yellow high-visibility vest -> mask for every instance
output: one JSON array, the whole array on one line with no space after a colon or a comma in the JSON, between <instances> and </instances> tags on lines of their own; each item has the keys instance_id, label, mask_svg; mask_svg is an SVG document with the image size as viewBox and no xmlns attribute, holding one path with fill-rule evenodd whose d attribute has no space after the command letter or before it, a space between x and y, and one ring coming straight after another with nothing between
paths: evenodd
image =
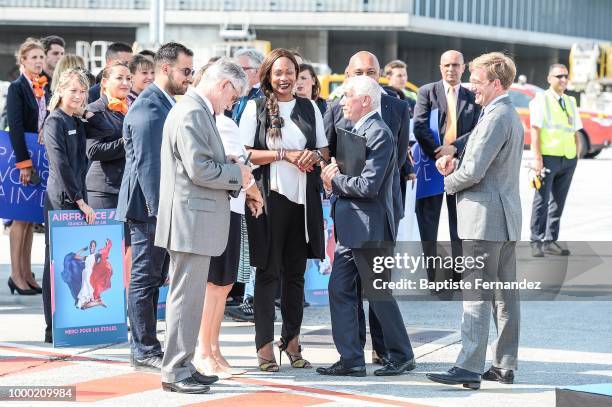
<instances>
[{"instance_id":1,"label":"yellow high-visibility vest","mask_svg":"<svg viewBox=\"0 0 612 407\"><path fill-rule=\"evenodd\" d=\"M565 103L566 111L564 111L558 101L557 95L552 91L548 91L537 94L535 98L543 98L544 100L539 100L539 106L544 107L544 114L543 121L540 133L540 149L542 155L566 157L568 159L576 158L575 121L579 114L577 110L575 98L564 94L562 97Z\"/></svg>"}]
</instances>

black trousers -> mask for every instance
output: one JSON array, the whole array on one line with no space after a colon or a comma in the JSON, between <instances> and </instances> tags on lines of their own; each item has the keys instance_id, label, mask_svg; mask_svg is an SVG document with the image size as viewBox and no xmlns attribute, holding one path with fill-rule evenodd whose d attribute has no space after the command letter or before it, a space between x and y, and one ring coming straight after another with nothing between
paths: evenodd
<instances>
[{"instance_id":1,"label":"black trousers","mask_svg":"<svg viewBox=\"0 0 612 407\"><path fill-rule=\"evenodd\" d=\"M540 189L535 191L532 207L531 226L531 241L557 241L560 227L560 220L573 176L577 163L577 158L569 159L564 157L548 156L543 156L543 166L551 171L544 178Z\"/></svg>"},{"instance_id":2,"label":"black trousers","mask_svg":"<svg viewBox=\"0 0 612 407\"><path fill-rule=\"evenodd\" d=\"M274 339L274 326L275 306L274 302L278 285L281 284L281 304L282 324L281 339L287 342L299 335L303 316L304 286L304 276L307 258L307 245L305 235L305 223L304 206L290 201L284 196L273 191L268 198L268 213L270 230L270 253L266 268L257 268L255 280L254 303L255 336L256 348L259 349Z\"/></svg>"},{"instance_id":3,"label":"black trousers","mask_svg":"<svg viewBox=\"0 0 612 407\"><path fill-rule=\"evenodd\" d=\"M375 279L389 281L391 273L386 271L381 274L374 274L372 270L372 261L375 256L386 256L393 253L387 249L350 249L338 244L336 248L333 267L329 283L330 311L334 343L340 355L343 366L347 368L365 365L363 345L362 325L358 315L361 302L359 291L359 280L369 301L369 308L376 316L383 334L386 356L392 361L398 363L404 363L415 356L397 303L390 290L373 289Z\"/></svg>"},{"instance_id":4,"label":"black trousers","mask_svg":"<svg viewBox=\"0 0 612 407\"><path fill-rule=\"evenodd\" d=\"M441 194L416 200L415 207L416 216L423 248L423 252L425 256L437 256L437 239L440 216L443 198L446 195L446 199L448 211L449 226L452 254L455 258L462 255L461 244L457 231L457 219L456 200L455 195ZM436 271L434 266L427 268L428 279L430 282L436 280ZM462 278L460 273L453 272L452 277L453 281L458 281Z\"/></svg>"}]
</instances>

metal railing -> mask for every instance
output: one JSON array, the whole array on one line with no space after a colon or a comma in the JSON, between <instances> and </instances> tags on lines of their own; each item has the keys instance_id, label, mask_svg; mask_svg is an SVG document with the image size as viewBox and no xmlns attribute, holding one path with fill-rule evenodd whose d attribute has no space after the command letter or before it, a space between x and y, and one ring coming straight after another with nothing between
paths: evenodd
<instances>
[{"instance_id":1,"label":"metal railing","mask_svg":"<svg viewBox=\"0 0 612 407\"><path fill-rule=\"evenodd\" d=\"M612 38L609 27L612 20L612 2L599 0L446 0L413 0L410 13L416 16L426 17L450 21L537 32L596 38Z\"/></svg>"},{"instance_id":2,"label":"metal railing","mask_svg":"<svg viewBox=\"0 0 612 407\"><path fill-rule=\"evenodd\" d=\"M405 13L409 11L410 0L166 0L166 10L220 11L285 12L360 12ZM66 8L121 9L150 9L151 0L0 0L0 7Z\"/></svg>"}]
</instances>

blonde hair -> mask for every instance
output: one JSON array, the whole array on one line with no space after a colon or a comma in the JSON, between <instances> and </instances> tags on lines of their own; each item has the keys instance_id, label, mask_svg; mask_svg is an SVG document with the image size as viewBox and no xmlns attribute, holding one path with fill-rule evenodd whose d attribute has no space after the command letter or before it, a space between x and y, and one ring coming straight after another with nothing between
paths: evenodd
<instances>
[{"instance_id":1,"label":"blonde hair","mask_svg":"<svg viewBox=\"0 0 612 407\"><path fill-rule=\"evenodd\" d=\"M60 75L55 88L55 91L52 96L49 103L48 110L51 111L55 110L61 102L61 97L60 93L64 90L69 86L73 79L77 79L78 83L86 90L90 89L89 88L89 81L86 74L84 70L77 68L71 68L66 70ZM83 108L87 103L87 91L83 101Z\"/></svg>"},{"instance_id":2,"label":"blonde hair","mask_svg":"<svg viewBox=\"0 0 612 407\"><path fill-rule=\"evenodd\" d=\"M25 40L20 46L15 55L16 59L17 65L22 65L22 60L26 58L27 53L34 49L39 49L44 52L44 48L42 43L38 40L30 37Z\"/></svg>"},{"instance_id":3,"label":"blonde hair","mask_svg":"<svg viewBox=\"0 0 612 407\"><path fill-rule=\"evenodd\" d=\"M84 69L85 65L83 58L77 55L73 54L65 54L58 62L54 71L51 84L51 93L55 92L60 77L63 72L69 69L75 68L79 68Z\"/></svg>"},{"instance_id":4,"label":"blonde hair","mask_svg":"<svg viewBox=\"0 0 612 407\"><path fill-rule=\"evenodd\" d=\"M484 54L470 62L469 67L470 72L481 67L485 70L488 80L493 81L498 78L501 84L504 89L508 89L512 84L516 75L516 67L512 59L506 55L500 52L494 52L490 53Z\"/></svg>"}]
</instances>

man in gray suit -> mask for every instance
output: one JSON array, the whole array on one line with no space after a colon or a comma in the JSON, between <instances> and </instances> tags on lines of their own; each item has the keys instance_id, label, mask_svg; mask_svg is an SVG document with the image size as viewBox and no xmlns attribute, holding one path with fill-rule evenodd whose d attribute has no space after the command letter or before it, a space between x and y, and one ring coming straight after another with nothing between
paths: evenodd
<instances>
[{"instance_id":1,"label":"man in gray suit","mask_svg":"<svg viewBox=\"0 0 612 407\"><path fill-rule=\"evenodd\" d=\"M476 278L482 278L486 281L509 283L516 281L515 244L520 239L521 223L521 208L519 192L519 176L523 145L523 130L521 122L506 92L515 78L516 69L513 61L502 53L494 52L477 57L470 65L470 81L475 92L476 103L482 106L481 116L468 141L462 156L458 162L450 156L439 157L436 165L445 178L445 192L457 195L458 233L460 238L465 239L464 256L477 257L482 256L481 269L468 270L464 280L474 283ZM509 383L513 382L517 361L519 333L519 294L513 289L501 289L490 293L492 298L484 298L485 292L473 290L464 292L464 311L461 331L462 339L462 348L454 367L445 373L426 375L429 379L443 384L460 385L473 389L480 388L481 374L484 370L491 312L496 324L498 336L493 345L493 356L492 367L482 375L482 379Z\"/></svg>"},{"instance_id":2,"label":"man in gray suit","mask_svg":"<svg viewBox=\"0 0 612 407\"><path fill-rule=\"evenodd\" d=\"M170 254L170 267L171 283L166 305L166 348L162 364L162 388L167 391L191 393L204 393L209 391L210 379L197 373L192 363L202 313L206 283L211 256L219 256L224 250L228 239L230 212L229 195L237 195L241 187L245 189L253 182L249 167L228 161L216 126L214 115L230 108L246 88L246 75L240 67L232 62L222 59L209 67L197 88L190 88L183 98L172 108L166 119L161 154L161 171L160 194L155 241L155 245L167 249Z\"/></svg>"}]
</instances>

